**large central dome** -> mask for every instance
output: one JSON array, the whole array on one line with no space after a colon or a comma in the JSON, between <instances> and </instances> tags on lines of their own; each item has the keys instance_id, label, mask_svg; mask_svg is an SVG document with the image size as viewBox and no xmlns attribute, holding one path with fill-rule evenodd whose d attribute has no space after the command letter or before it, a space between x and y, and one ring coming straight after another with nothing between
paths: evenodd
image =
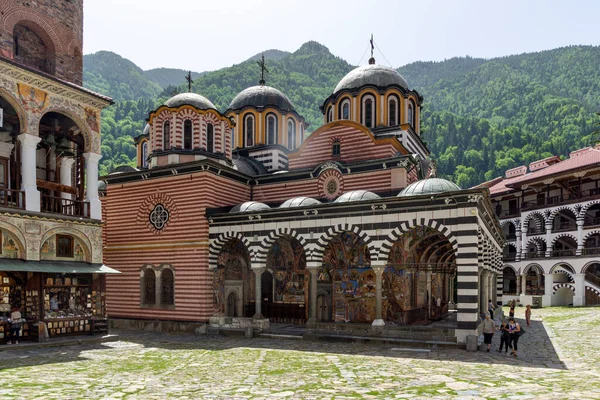
<instances>
[{"instance_id":1,"label":"large central dome","mask_svg":"<svg viewBox=\"0 0 600 400\"><path fill-rule=\"evenodd\" d=\"M258 107L266 107L270 106L278 108L283 111L294 111L294 106L288 97L279 90L269 86L260 85L250 87L239 93L232 101L229 107L232 110L238 110L247 106Z\"/></svg>"},{"instance_id":2,"label":"large central dome","mask_svg":"<svg viewBox=\"0 0 600 400\"><path fill-rule=\"evenodd\" d=\"M212 102L203 96L195 93L182 93L174 96L167 100L164 104L168 107L178 107L182 105L190 105L195 107L199 109L217 109Z\"/></svg>"},{"instance_id":3,"label":"large central dome","mask_svg":"<svg viewBox=\"0 0 600 400\"><path fill-rule=\"evenodd\" d=\"M369 64L355 69L348 73L338 84L334 90L334 94L345 89L355 89L367 85L371 85L379 87L387 87L392 85L396 85L408 90L408 83L397 71L390 67L376 64Z\"/></svg>"}]
</instances>

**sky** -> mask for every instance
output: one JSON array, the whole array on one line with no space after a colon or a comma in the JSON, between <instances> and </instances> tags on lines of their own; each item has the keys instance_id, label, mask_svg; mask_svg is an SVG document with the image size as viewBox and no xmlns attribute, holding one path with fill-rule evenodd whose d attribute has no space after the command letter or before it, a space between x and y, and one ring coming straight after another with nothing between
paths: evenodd
<instances>
[{"instance_id":1,"label":"sky","mask_svg":"<svg viewBox=\"0 0 600 400\"><path fill-rule=\"evenodd\" d=\"M600 45L600 26L597 21L600 10L600 1L566 0L561 1L521 0L484 1L454 0L361 0L331 0L275 1L225 0L215 1L193 0L84 0L84 54L105 50L112 51L132 61L144 70L161 67L178 68L200 72L228 67L270 48L293 52L308 40L315 40L328 47L332 53L355 65L367 64L370 34L374 34L376 62L396 68L415 61L439 61L458 56L489 58L544 50L571 45Z\"/></svg>"}]
</instances>

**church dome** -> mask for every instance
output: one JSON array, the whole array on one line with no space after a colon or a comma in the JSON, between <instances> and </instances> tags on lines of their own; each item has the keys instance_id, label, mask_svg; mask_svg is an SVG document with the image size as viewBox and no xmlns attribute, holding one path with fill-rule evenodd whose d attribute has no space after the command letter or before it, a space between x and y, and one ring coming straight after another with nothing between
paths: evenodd
<instances>
[{"instance_id":1,"label":"church dome","mask_svg":"<svg viewBox=\"0 0 600 400\"><path fill-rule=\"evenodd\" d=\"M249 201L235 206L228 212L230 213L247 212L254 212L266 210L271 208L269 206L263 203L251 201Z\"/></svg>"},{"instance_id":2,"label":"church dome","mask_svg":"<svg viewBox=\"0 0 600 400\"><path fill-rule=\"evenodd\" d=\"M294 111L294 106L288 97L279 90L269 86L263 85L249 87L234 97L229 107L230 110L238 110L248 106L259 108L263 108L271 106L286 112L290 111Z\"/></svg>"},{"instance_id":3,"label":"church dome","mask_svg":"<svg viewBox=\"0 0 600 400\"><path fill-rule=\"evenodd\" d=\"M182 105L190 105L199 109L217 109L212 102L203 96L195 93L182 93L174 96L167 100L164 104L168 107L178 107Z\"/></svg>"},{"instance_id":4,"label":"church dome","mask_svg":"<svg viewBox=\"0 0 600 400\"><path fill-rule=\"evenodd\" d=\"M142 134L143 135L149 135L150 133L150 125L147 123L144 128Z\"/></svg>"},{"instance_id":5,"label":"church dome","mask_svg":"<svg viewBox=\"0 0 600 400\"><path fill-rule=\"evenodd\" d=\"M334 94L346 89L348 90L358 88L366 85L370 85L380 87L386 87L394 85L399 86L405 89L408 89L408 82L397 71L390 67L376 64L370 64L356 68L348 73L338 84L334 90Z\"/></svg>"},{"instance_id":6,"label":"church dome","mask_svg":"<svg viewBox=\"0 0 600 400\"><path fill-rule=\"evenodd\" d=\"M370 200L380 199L380 196L374 193L368 191L362 190L356 190L347 192L338 197L333 203L339 203L359 201Z\"/></svg>"},{"instance_id":7,"label":"church dome","mask_svg":"<svg viewBox=\"0 0 600 400\"><path fill-rule=\"evenodd\" d=\"M290 199L289 199L279 206L279 208L288 208L308 206L321 204L321 202L315 199L307 197L298 197Z\"/></svg>"},{"instance_id":8,"label":"church dome","mask_svg":"<svg viewBox=\"0 0 600 400\"><path fill-rule=\"evenodd\" d=\"M436 178L429 178L427 179L420 180L409 185L400 192L397 197L401 197L436 194L446 192L461 191L460 187L454 183L444 179Z\"/></svg>"}]
</instances>

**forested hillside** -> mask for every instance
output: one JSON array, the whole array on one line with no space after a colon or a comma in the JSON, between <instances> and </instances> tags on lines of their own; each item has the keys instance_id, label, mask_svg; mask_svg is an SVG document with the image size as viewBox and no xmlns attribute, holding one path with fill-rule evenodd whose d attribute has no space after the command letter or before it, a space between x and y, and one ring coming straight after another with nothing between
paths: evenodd
<instances>
[{"instance_id":1,"label":"forested hillside","mask_svg":"<svg viewBox=\"0 0 600 400\"><path fill-rule=\"evenodd\" d=\"M410 86L424 95L422 126L423 135L437 161L440 174L453 180L462 187L468 187L502 174L507 169L553 154L564 155L577 148L594 143L595 114L600 108L600 47L573 46L565 48L493 59L455 58L441 62L416 62L398 69L407 79ZM102 52L85 57L85 86L114 97L118 102L103 113L103 161L101 173L106 173L116 165L133 163L135 155L132 137L140 133L144 126L147 113L173 94L187 89L184 84L176 88L177 70L171 71L169 80L160 81L114 53ZM327 48L315 42L309 42L292 54L271 50L264 56L269 59L267 83L287 93L299 112L310 122L309 133L322 124L322 118L319 107L338 82L353 66L330 53ZM256 56L240 64L195 77L193 91L205 95L223 112L238 92L259 82L259 69L255 62ZM180 82L184 82L185 71L180 70Z\"/></svg>"}]
</instances>

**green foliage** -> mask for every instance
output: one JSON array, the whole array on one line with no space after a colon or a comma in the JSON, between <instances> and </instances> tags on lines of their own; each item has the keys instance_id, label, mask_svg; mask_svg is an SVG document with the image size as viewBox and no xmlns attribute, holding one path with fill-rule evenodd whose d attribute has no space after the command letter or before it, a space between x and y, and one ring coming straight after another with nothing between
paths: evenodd
<instances>
[{"instance_id":1,"label":"green foliage","mask_svg":"<svg viewBox=\"0 0 600 400\"><path fill-rule=\"evenodd\" d=\"M565 155L578 148L594 144L598 140L596 111L600 108L600 47L573 46L548 51L491 59L455 58L439 62L416 62L400 68L399 72L406 77L411 87L423 94L425 101L422 114L422 133L437 161L440 174L463 187L469 187L501 175L508 169L556 154ZM113 97L118 102L102 113L103 155L101 170L102 175L120 164L134 165L136 153L132 138L142 132L148 113L174 94L187 90L183 70L161 69L144 72L132 63L111 52L101 52L84 57L85 87ZM316 42L308 42L294 53L266 51L268 73L267 84L283 91L310 124L307 134L322 125L323 117L319 108L339 81L353 66L330 53L327 48ZM193 91L210 99L221 111L225 111L235 95L247 87L259 84L260 71L255 61L259 54L245 62L195 77Z\"/></svg>"}]
</instances>

